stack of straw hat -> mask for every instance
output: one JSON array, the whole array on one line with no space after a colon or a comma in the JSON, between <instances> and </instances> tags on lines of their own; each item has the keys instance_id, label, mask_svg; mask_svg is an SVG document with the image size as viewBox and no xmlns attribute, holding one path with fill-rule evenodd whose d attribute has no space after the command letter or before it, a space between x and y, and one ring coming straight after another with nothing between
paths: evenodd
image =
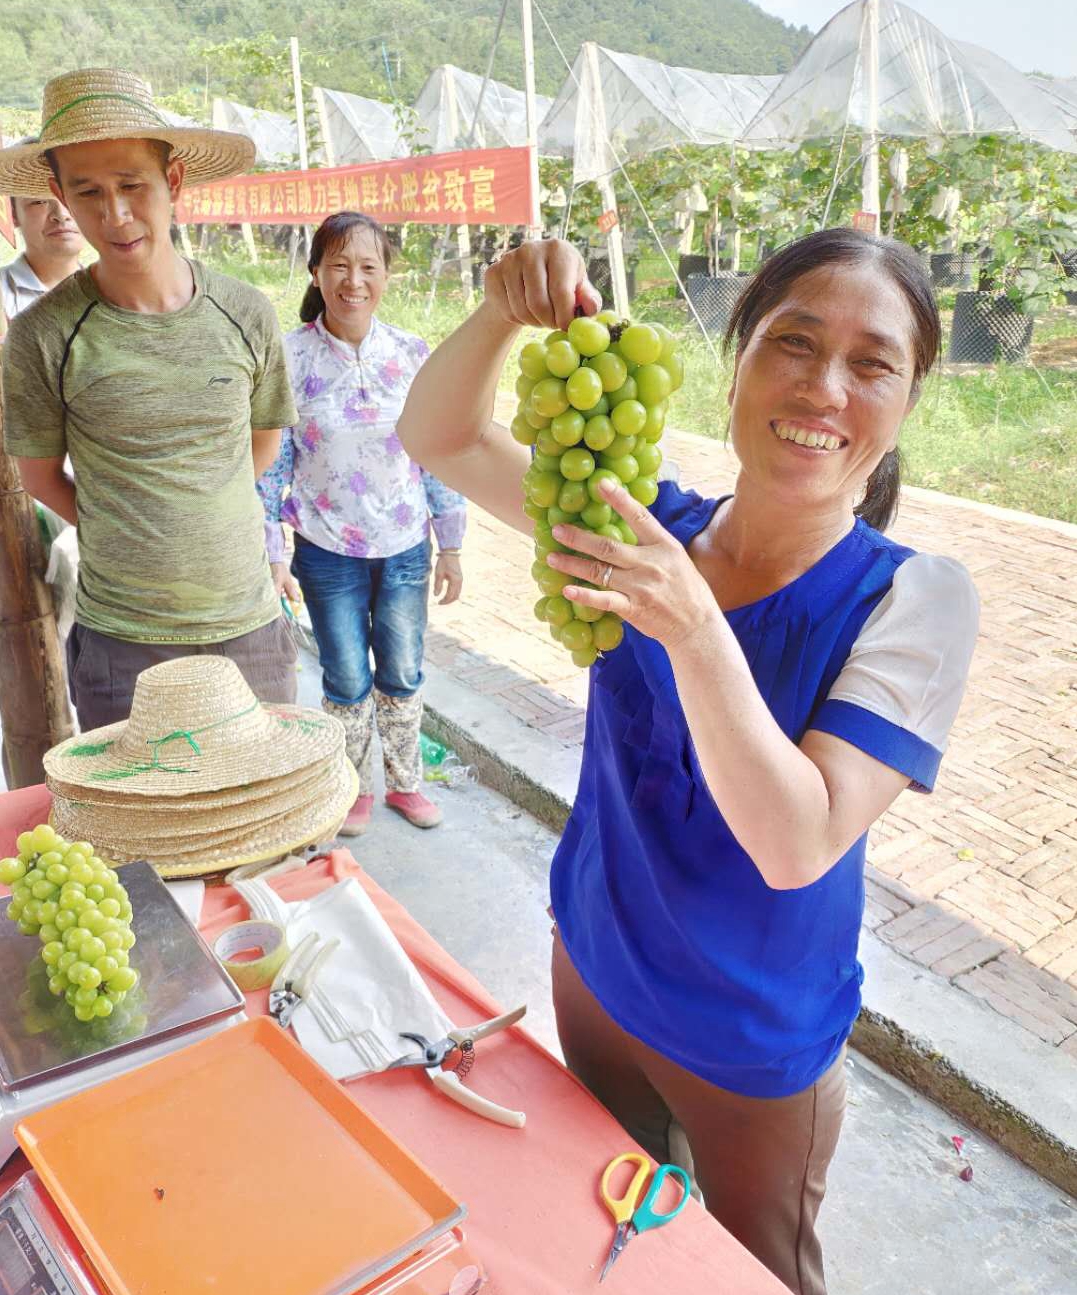
<instances>
[{"instance_id":1,"label":"stack of straw hat","mask_svg":"<svg viewBox=\"0 0 1077 1295\"><path fill-rule=\"evenodd\" d=\"M346 757L344 725L327 714L294 706L259 703L234 662L220 656L205 655L174 659L149 668L137 677L130 719L69 739L46 753L44 764L53 801L52 824L67 839L88 839L99 853L119 863L145 858L165 876L192 876L274 858L335 835L358 791L356 772Z\"/></svg>"}]
</instances>

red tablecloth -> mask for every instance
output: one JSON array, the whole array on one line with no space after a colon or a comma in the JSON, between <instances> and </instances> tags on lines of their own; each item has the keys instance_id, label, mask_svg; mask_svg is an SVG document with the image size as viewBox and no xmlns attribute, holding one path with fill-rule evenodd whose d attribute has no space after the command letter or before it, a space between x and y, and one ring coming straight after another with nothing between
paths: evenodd
<instances>
[{"instance_id":1,"label":"red tablecloth","mask_svg":"<svg viewBox=\"0 0 1077 1295\"><path fill-rule=\"evenodd\" d=\"M598 1197L598 1178L607 1161L633 1145L619 1126L562 1065L519 1027L487 1040L468 1083L501 1104L528 1113L524 1130L506 1129L477 1117L437 1093L421 1070L366 1077L347 1086L355 1098L416 1154L469 1208L464 1230L491 1277L490 1290L503 1295L566 1295L593 1291L612 1236L612 1221ZM784 1287L693 1201L672 1226L634 1238L609 1279L611 1292L734 1295L789 1295ZM366 876L346 851L340 851L271 882L285 900L301 899L348 875L359 878L452 1021L467 1025L500 1013L501 1007L406 911ZM12 853L17 833L46 819L49 799L44 787L0 795L0 855ZM244 904L230 887L209 887L200 925L207 940L248 915ZM3 1189L26 1165L18 1155L0 1176ZM250 1014L266 1011L266 992L247 996Z\"/></svg>"}]
</instances>

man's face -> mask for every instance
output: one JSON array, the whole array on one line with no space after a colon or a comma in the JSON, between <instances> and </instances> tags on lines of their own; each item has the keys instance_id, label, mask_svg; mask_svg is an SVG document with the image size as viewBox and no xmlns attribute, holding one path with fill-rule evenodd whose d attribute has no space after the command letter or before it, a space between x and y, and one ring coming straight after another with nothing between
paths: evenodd
<instances>
[{"instance_id":1,"label":"man's face","mask_svg":"<svg viewBox=\"0 0 1077 1295\"><path fill-rule=\"evenodd\" d=\"M15 219L22 233L30 263L42 260L76 257L83 249L85 244L76 224L65 206L54 198L13 198Z\"/></svg>"},{"instance_id":2,"label":"man's face","mask_svg":"<svg viewBox=\"0 0 1077 1295\"><path fill-rule=\"evenodd\" d=\"M81 231L100 256L103 266L116 273L143 273L163 247L170 247L171 209L183 181L183 162L175 161L164 166L162 153L152 140L103 140L59 147L53 153L59 172L59 182L50 182L55 196L64 201Z\"/></svg>"}]
</instances>

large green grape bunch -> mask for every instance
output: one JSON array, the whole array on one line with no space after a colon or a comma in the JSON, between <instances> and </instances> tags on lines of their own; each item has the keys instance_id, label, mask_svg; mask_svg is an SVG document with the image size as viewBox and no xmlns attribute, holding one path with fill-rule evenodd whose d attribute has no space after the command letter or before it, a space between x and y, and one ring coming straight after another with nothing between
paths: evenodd
<instances>
[{"instance_id":1,"label":"large green grape bunch","mask_svg":"<svg viewBox=\"0 0 1077 1295\"><path fill-rule=\"evenodd\" d=\"M568 600L561 592L566 585L586 583L548 566L545 558L553 551L570 551L553 537L552 526L568 523L624 543L635 544L638 537L602 497L598 486L605 479L624 485L635 500L649 507L658 495L657 474L663 458L659 446L670 396L683 381L683 366L674 335L662 325L625 321L610 310L575 318L565 331L558 330L521 348L516 390L520 403L510 428L514 439L534 449L531 465L524 476L525 512L534 522L535 553L532 574L543 595L535 605L535 613L581 668L592 665L599 653L614 649L624 636L620 618Z\"/></svg>"},{"instance_id":2,"label":"large green grape bunch","mask_svg":"<svg viewBox=\"0 0 1077 1295\"><path fill-rule=\"evenodd\" d=\"M137 940L131 928L132 906L116 871L97 855L89 842L68 843L45 823L18 835L18 856L0 860L0 883L10 886L13 894L7 913L24 935L36 935L41 943L40 958L49 971L48 988L55 997L63 996L81 1022L108 1017L138 981L138 972L129 966L129 953Z\"/></svg>"}]
</instances>

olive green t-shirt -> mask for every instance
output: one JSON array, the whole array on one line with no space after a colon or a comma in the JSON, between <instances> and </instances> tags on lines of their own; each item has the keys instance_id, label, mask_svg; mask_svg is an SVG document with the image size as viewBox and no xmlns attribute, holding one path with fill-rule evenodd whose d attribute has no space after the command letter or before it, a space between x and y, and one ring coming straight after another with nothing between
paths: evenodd
<instances>
[{"instance_id":1,"label":"olive green t-shirt","mask_svg":"<svg viewBox=\"0 0 1077 1295\"><path fill-rule=\"evenodd\" d=\"M280 614L265 553L263 512L255 490L251 431L292 425L297 419L276 318L268 300L257 290L192 261L196 292L186 307L163 315L125 311L102 300L87 269L81 270L12 319L3 352L4 446L9 455L44 458L69 454L76 483L80 564L75 617L82 625L125 640L199 644L225 641L263 626Z\"/></svg>"}]
</instances>

